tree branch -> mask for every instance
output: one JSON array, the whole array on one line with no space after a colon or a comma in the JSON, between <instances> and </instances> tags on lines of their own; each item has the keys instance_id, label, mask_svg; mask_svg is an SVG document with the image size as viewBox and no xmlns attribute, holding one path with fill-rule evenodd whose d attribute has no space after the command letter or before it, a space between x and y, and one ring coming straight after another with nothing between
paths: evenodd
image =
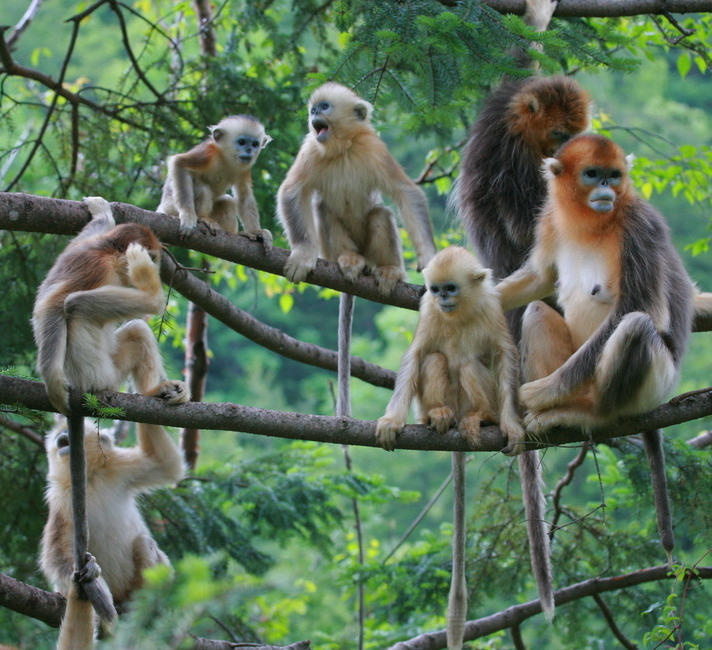
<instances>
[{"instance_id":1,"label":"tree branch","mask_svg":"<svg viewBox=\"0 0 712 650\"><path fill-rule=\"evenodd\" d=\"M691 13L707 12L712 11L712 2L708 0L568 0L559 3L554 12L554 17L611 17L632 16L644 14ZM483 3L500 13L510 13L521 15L525 13L526 0L483 0ZM454 5L456 0L446 0L443 4Z\"/></svg>"},{"instance_id":2,"label":"tree branch","mask_svg":"<svg viewBox=\"0 0 712 650\"><path fill-rule=\"evenodd\" d=\"M59 628L65 610L66 600L61 594L54 592L49 592L22 582L4 574L0 573L0 606L41 621L54 628ZM219 641L195 637L193 650L236 650L240 649L259 650L307 650L311 648L309 641L303 641L285 646L264 645L249 643Z\"/></svg>"},{"instance_id":3,"label":"tree branch","mask_svg":"<svg viewBox=\"0 0 712 650\"><path fill-rule=\"evenodd\" d=\"M580 599L609 591L613 591L630 587L649 582L662 580L672 577L670 569L666 564L613 577L603 578L594 578L557 590L554 595L557 607ZM512 627L541 612L541 606L538 599L513 606L495 614L466 623L464 640L469 641L486 636L499 630ZM442 630L421 635L406 641L397 643L388 650L438 650L446 647L446 631ZM712 567L698 567L693 577L701 579L712 579Z\"/></svg>"},{"instance_id":4,"label":"tree branch","mask_svg":"<svg viewBox=\"0 0 712 650\"><path fill-rule=\"evenodd\" d=\"M219 231L214 234L206 234L197 229L185 236L180 233L178 219L150 211L125 203L111 203L116 223L135 222L150 226L163 243L193 249L222 259L283 276L283 268L289 254L287 250L275 247L266 252L261 242L252 241L243 236ZM0 192L0 229L70 235L76 234L89 221L89 213L83 202L43 197L21 193ZM308 281L313 284L349 293L372 301L417 311L423 286L404 283L398 283L392 293L386 297L379 293L375 279L370 276L363 276L353 283L344 277L337 264L318 259L317 268L308 275ZM692 331L712 331L712 317L705 319L697 318Z\"/></svg>"},{"instance_id":5,"label":"tree branch","mask_svg":"<svg viewBox=\"0 0 712 650\"><path fill-rule=\"evenodd\" d=\"M375 436L375 422L342 417L312 415L263 409L229 403L188 403L180 405L167 405L161 399L139 395L102 391L97 394L103 405L121 408L123 414L117 419L179 427L193 426L200 429L233 431L282 438L373 447L377 447ZM589 433L579 429L552 429L539 441L530 443L532 448L583 442L589 440L597 442L659 428L663 428L712 414L712 387L686 396L680 396L645 414L619 419L605 428L594 429ZM481 441L475 448L468 447L464 439L453 429L441 436L425 425L407 425L397 438L397 448L448 451L500 451L507 441L496 426L482 426ZM0 375L0 403L14 405L18 404L35 410L55 411L48 399L43 383ZM97 415L85 409L84 415L91 416Z\"/></svg>"}]
</instances>

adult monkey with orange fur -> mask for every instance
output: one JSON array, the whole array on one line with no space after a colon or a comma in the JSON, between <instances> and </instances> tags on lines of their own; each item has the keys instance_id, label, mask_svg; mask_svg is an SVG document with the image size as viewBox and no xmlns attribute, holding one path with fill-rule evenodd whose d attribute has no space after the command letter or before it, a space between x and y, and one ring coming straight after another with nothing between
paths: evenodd
<instances>
[{"instance_id":1,"label":"adult monkey with orange fur","mask_svg":"<svg viewBox=\"0 0 712 650\"><path fill-rule=\"evenodd\" d=\"M399 280L405 279L400 240L392 211L382 203L381 194L389 196L397 205L416 250L419 268L423 267L435 252L425 195L393 158L371 124L372 105L339 83L328 82L316 89L309 100L309 130L293 164L278 191L277 214L285 230L291 249L285 268L285 275L294 282L302 281L315 266L318 256L337 263L346 277L354 281L366 267L371 270L382 293L388 294Z\"/></svg>"},{"instance_id":2,"label":"adult monkey with orange fur","mask_svg":"<svg viewBox=\"0 0 712 650\"><path fill-rule=\"evenodd\" d=\"M210 127L211 137L184 153L176 154L169 158L167 176L163 188L161 201L156 211L179 217L182 231L189 232L197 226L199 220L214 223L226 232L236 233L238 229L238 216L243 225L245 235L253 238L260 237L268 247L272 242L272 236L270 232L261 228L258 210L252 188L251 169L261 151L272 140L258 119L250 115L235 115L224 118L216 125ZM225 193L231 186L232 196Z\"/></svg>"},{"instance_id":3,"label":"adult monkey with orange fur","mask_svg":"<svg viewBox=\"0 0 712 650\"><path fill-rule=\"evenodd\" d=\"M74 572L71 479L69 457L69 436L66 430L60 430L48 436L45 442L49 466L46 498L49 509L49 516L42 535L40 564L49 582L68 599L57 646L58 650L83 650L92 648L95 628L93 608L89 602L81 597L79 586L89 580L101 580L111 593L115 605L120 608L143 583L142 570L156 564L169 564L168 559L155 543L137 507L136 496L158 486L176 483L182 478L184 469L180 452L168 433L161 426L139 423L137 427L138 446L130 448L115 447L111 434L88 429L83 440L87 466L87 488L86 499L90 557L81 572ZM165 382L147 393L172 404L184 403L188 398L183 382Z\"/></svg>"},{"instance_id":4,"label":"adult monkey with orange fur","mask_svg":"<svg viewBox=\"0 0 712 650\"><path fill-rule=\"evenodd\" d=\"M452 197L469 238L483 264L491 268L496 278L501 279L520 267L533 243L537 213L546 196L546 185L540 170L544 157L552 155L560 144L588 127L590 100L585 90L573 79L564 76L542 77L534 76L525 79L507 80L486 100L472 128L463 155L460 172ZM539 453L533 449L518 457L526 516L532 566L545 615L551 618L554 608L548 532L544 521L545 509ZM557 3L546 0L527 0L524 20L538 31L546 30ZM505 314L515 342L520 341L522 308ZM519 54L518 59L526 66L529 62L526 54Z\"/></svg>"},{"instance_id":5,"label":"adult monkey with orange fur","mask_svg":"<svg viewBox=\"0 0 712 650\"><path fill-rule=\"evenodd\" d=\"M565 144L555 157L545 161L549 186L548 198L538 222L535 245L524 266L499 284L504 310L531 302L524 315L522 347L527 382L520 389L520 399L528 410L525 421L530 432L537 433L556 425L586 427L612 422L617 416L642 413L660 404L673 389L690 332L694 307L693 286L672 243L665 220L651 205L636 195L628 175L628 161L618 144L600 135L581 135ZM649 459L662 545L670 557L674 542L667 492L661 431L650 431L643 435ZM564 316L538 299L555 294Z\"/></svg>"},{"instance_id":6,"label":"adult monkey with orange fur","mask_svg":"<svg viewBox=\"0 0 712 650\"><path fill-rule=\"evenodd\" d=\"M376 436L379 444L388 450L394 448L397 433L404 427L413 397L418 402L419 422L431 425L437 432L444 433L454 424L472 447L478 443L481 420L497 423L508 438L506 453L519 453L523 448L524 433L516 406L516 392L518 384L517 353L508 331L489 269L483 269L469 252L459 247L449 247L436 254L424 269L426 292L421 299L419 319L412 342L402 360L392 397L383 416L377 421ZM447 641L449 650L459 650L462 646L467 606L465 567L465 452L452 452L454 498L453 563L447 617Z\"/></svg>"}]
</instances>

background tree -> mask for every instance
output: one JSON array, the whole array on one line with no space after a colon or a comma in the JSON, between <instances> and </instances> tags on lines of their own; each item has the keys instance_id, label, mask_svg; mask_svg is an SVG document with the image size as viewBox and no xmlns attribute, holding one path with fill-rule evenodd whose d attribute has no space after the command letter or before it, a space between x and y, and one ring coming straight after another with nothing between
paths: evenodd
<instances>
[{"instance_id":1,"label":"background tree","mask_svg":"<svg viewBox=\"0 0 712 650\"><path fill-rule=\"evenodd\" d=\"M375 122L396 157L428 192L439 244L464 242L462 233L446 212L445 199L457 170L460 148L481 100L503 74L521 74L508 52L538 39L544 52L533 52L545 72L573 72L597 102L593 128L614 138L639 156L634 172L637 188L666 214L689 270L705 289L710 287L709 229L712 127L708 48L712 15L662 13L655 2L568 2L558 9L550 30L539 36L509 11L522 12L523 2L262 1L223 0L205 14L205 3L100 0L90 5L9 0L4 11L4 39L0 44L0 185L5 191L71 199L97 194L153 211L159 200L166 156L194 145L224 115L243 112L256 114L275 139L254 168L254 185L264 226L281 235L274 221L274 195L305 133L306 99L313 88L331 77L351 86L376 106ZM390 456L363 446L351 449L352 469L345 469L337 446L215 431L205 431L197 469L176 490L156 492L143 504L153 530L176 566L175 577L157 571L130 616L122 621L114 647L175 647L188 635L286 644L309 638L314 648L348 648L357 636L356 585L365 585L365 646L379 649L410 638L412 647L440 647L448 585L450 533L446 454L405 450ZM489 635L470 647L657 647L702 648L712 646L712 627L706 615L711 589L684 569L709 563L710 450L686 444L705 424L697 421L665 430L680 567L671 580L642 570L662 563L644 454L635 437L549 448L544 456L557 588L584 582L590 595L591 577L629 576L621 589L558 607L553 628L520 604L509 620L494 613L534 597L515 464L495 453L471 454L469 466L470 513L468 549L471 629ZM336 291L324 266L325 287L292 285L279 275L252 269L246 252L227 262L200 234L181 243L162 235L180 264L197 268L208 254L213 273L195 275L226 299L229 318L211 319L209 403L227 401L265 409L331 415L333 373L268 351L226 327L246 313L284 335L333 350L336 346ZM10 384L2 384L0 479L1 571L30 585L45 586L36 567L37 544L46 513L40 506L46 466L39 438L50 422L42 412L7 404ZM39 202L43 228L13 228L11 211L0 215L0 276L5 292L0 317L0 364L15 376L34 377L34 352L28 320L36 288L67 238L41 232L70 234L70 209ZM353 354L394 371L414 325L417 292L404 289L399 307L361 299L356 303ZM173 377L182 369L187 277L165 277L171 293L166 315L154 323ZM352 389L353 417L369 421L381 415L389 396L389 374L367 367ZM57 631L32 618L0 608L0 642L50 649ZM707 386L712 347L708 334L696 334L683 371L682 391ZM712 3L667 1L666 10L712 12ZM362 563L351 512L357 499L363 522ZM409 244L405 246L412 281L419 282ZM279 251L264 258L279 269ZM15 594L2 582L0 596Z\"/></svg>"}]
</instances>

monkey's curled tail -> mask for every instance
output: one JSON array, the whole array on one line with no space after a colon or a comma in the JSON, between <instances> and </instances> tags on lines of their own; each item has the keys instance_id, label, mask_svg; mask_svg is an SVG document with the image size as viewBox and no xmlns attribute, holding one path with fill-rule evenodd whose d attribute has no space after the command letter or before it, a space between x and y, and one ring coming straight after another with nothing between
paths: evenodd
<instances>
[{"instance_id":1,"label":"monkey's curled tail","mask_svg":"<svg viewBox=\"0 0 712 650\"><path fill-rule=\"evenodd\" d=\"M549 538L545 518L545 504L540 460L538 451L533 450L522 453L518 456L518 460L529 542L531 564L544 616L549 623L554 619L554 600Z\"/></svg>"}]
</instances>

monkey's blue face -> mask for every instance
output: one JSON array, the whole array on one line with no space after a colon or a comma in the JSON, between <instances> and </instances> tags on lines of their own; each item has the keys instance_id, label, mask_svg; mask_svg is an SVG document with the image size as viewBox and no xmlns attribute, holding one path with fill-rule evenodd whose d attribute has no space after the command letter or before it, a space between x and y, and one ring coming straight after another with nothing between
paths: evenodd
<instances>
[{"instance_id":1,"label":"monkey's blue face","mask_svg":"<svg viewBox=\"0 0 712 650\"><path fill-rule=\"evenodd\" d=\"M621 182L622 178L622 173L620 169L594 166L583 168L581 175L581 179L584 185L592 188L588 198L588 204L595 212L609 212L613 210L616 198L616 193L613 188L618 186Z\"/></svg>"},{"instance_id":2,"label":"monkey's blue face","mask_svg":"<svg viewBox=\"0 0 712 650\"><path fill-rule=\"evenodd\" d=\"M333 112L333 106L330 101L322 100L317 102L310 107L310 124L316 135L317 141L321 143L327 140L329 133L329 122L324 118Z\"/></svg>"},{"instance_id":3,"label":"monkey's blue face","mask_svg":"<svg viewBox=\"0 0 712 650\"><path fill-rule=\"evenodd\" d=\"M453 311L457 305L457 297L460 292L460 288L458 284L454 282L447 282L440 284L431 284L428 289L438 302L438 305L442 311L448 313Z\"/></svg>"},{"instance_id":4,"label":"monkey's blue face","mask_svg":"<svg viewBox=\"0 0 712 650\"><path fill-rule=\"evenodd\" d=\"M238 155L238 158L243 162L248 163L252 162L259 152L261 148L261 142L251 134L239 134L234 140L234 145Z\"/></svg>"}]
</instances>

